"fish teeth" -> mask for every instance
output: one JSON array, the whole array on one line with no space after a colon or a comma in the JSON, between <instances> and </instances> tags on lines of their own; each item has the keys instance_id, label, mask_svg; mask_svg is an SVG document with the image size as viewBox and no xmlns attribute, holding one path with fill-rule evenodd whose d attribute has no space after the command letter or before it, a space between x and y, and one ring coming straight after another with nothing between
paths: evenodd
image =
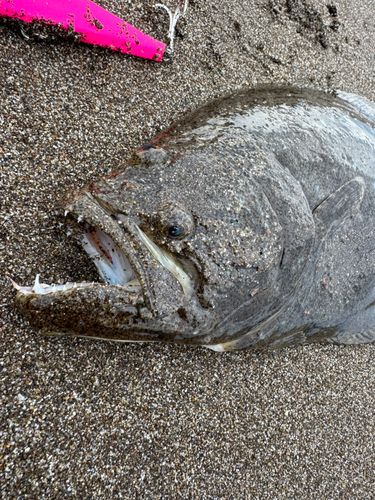
<instances>
[{"instance_id":1,"label":"fish teeth","mask_svg":"<svg viewBox=\"0 0 375 500\"><path fill-rule=\"evenodd\" d=\"M15 282L10 278L9 278L11 282L15 289L19 291L22 290L23 287L22 287Z\"/></svg>"},{"instance_id":2,"label":"fish teeth","mask_svg":"<svg viewBox=\"0 0 375 500\"><path fill-rule=\"evenodd\" d=\"M68 291L74 289L78 289L87 287L96 284L95 282L90 283L86 282L75 283L69 282L59 285L52 283L51 285L40 283L39 279L40 275L37 273L33 286L22 286L18 285L15 281L10 278L9 279L15 289L25 295L33 294L44 295L49 294L53 294L60 291Z\"/></svg>"},{"instance_id":3,"label":"fish teeth","mask_svg":"<svg viewBox=\"0 0 375 500\"><path fill-rule=\"evenodd\" d=\"M35 282L33 287L33 291L38 294L45 295L43 294L47 294L46 290L44 288L39 282L39 274L37 274L36 277Z\"/></svg>"},{"instance_id":4,"label":"fish teeth","mask_svg":"<svg viewBox=\"0 0 375 500\"><path fill-rule=\"evenodd\" d=\"M26 295L29 294L33 294L32 287L28 287L22 286L19 285L10 278L9 278L13 286L16 290L21 292L22 293Z\"/></svg>"}]
</instances>

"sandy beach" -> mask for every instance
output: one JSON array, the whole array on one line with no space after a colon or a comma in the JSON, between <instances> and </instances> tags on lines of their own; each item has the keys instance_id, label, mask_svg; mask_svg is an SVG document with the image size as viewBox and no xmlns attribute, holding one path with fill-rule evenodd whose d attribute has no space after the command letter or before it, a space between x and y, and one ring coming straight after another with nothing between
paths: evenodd
<instances>
[{"instance_id":1,"label":"sandy beach","mask_svg":"<svg viewBox=\"0 0 375 500\"><path fill-rule=\"evenodd\" d=\"M32 331L14 306L15 293L7 278L31 286L38 272L43 282L98 280L96 269L76 243L69 238L60 206L66 195L124 165L134 151L187 112L212 99L239 89L265 84L288 85L353 92L375 101L375 4L373 0L332 0L328 5L320 0L226 0L222 2L190 0L186 16L177 23L174 53L158 63L79 43L27 38L6 24L0 24L0 373L0 496L4 499L278 499L375 499L375 345L341 346L306 345L270 352L215 353L204 349L158 344L120 344L72 338L46 338ZM168 18L164 10L153 8L151 0L99 0L99 4L155 38L167 42ZM165 3L174 9L178 0Z\"/></svg>"}]
</instances>

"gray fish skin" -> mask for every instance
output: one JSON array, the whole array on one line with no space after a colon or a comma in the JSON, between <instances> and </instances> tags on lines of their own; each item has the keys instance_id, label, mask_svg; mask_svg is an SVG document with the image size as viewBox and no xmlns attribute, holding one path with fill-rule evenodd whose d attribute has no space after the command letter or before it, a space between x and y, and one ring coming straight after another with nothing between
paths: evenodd
<instances>
[{"instance_id":1,"label":"gray fish skin","mask_svg":"<svg viewBox=\"0 0 375 500\"><path fill-rule=\"evenodd\" d=\"M164 341L207 346L219 351L247 348L276 348L303 342L363 343L375 340L375 141L374 104L351 94L342 94L344 99L321 92L291 88L264 88L245 92L209 103L173 126L148 148L138 151L128 166L74 195L66 208L75 236L104 234L121 250L140 285L132 291L108 278L112 284L96 284L43 294L18 292L17 299L20 309L34 327L46 334L65 334L122 341ZM164 252L163 263L153 252ZM110 259L108 252L98 259Z\"/></svg>"}]
</instances>

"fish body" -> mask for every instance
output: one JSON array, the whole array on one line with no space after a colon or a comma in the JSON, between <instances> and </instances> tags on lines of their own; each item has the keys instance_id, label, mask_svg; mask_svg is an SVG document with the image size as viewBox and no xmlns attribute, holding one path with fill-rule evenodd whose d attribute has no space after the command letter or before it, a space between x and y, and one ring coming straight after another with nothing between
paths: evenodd
<instances>
[{"instance_id":1,"label":"fish body","mask_svg":"<svg viewBox=\"0 0 375 500\"><path fill-rule=\"evenodd\" d=\"M139 150L126 167L74 195L66 207L74 235L96 264L104 283L67 284L64 289L38 283L31 287L18 287L17 302L23 313L34 327L47 334L65 334L121 341L162 341L204 346L218 351L248 348L274 348L304 342L364 343L375 339L375 104L348 93L335 96L323 92L290 88L264 88L239 93L207 104L173 126L153 143Z\"/></svg>"}]
</instances>

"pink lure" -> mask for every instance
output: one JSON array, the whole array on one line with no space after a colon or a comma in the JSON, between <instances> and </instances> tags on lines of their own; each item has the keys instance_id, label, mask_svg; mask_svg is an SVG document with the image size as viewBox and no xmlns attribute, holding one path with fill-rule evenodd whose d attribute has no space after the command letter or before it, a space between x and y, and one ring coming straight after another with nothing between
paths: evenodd
<instances>
[{"instance_id":1,"label":"pink lure","mask_svg":"<svg viewBox=\"0 0 375 500\"><path fill-rule=\"evenodd\" d=\"M81 41L141 57L161 62L166 45L146 35L121 19L89 0L0 0L0 16L20 19L25 22L39 21L51 25L56 25L66 30L70 28L81 35Z\"/></svg>"}]
</instances>

